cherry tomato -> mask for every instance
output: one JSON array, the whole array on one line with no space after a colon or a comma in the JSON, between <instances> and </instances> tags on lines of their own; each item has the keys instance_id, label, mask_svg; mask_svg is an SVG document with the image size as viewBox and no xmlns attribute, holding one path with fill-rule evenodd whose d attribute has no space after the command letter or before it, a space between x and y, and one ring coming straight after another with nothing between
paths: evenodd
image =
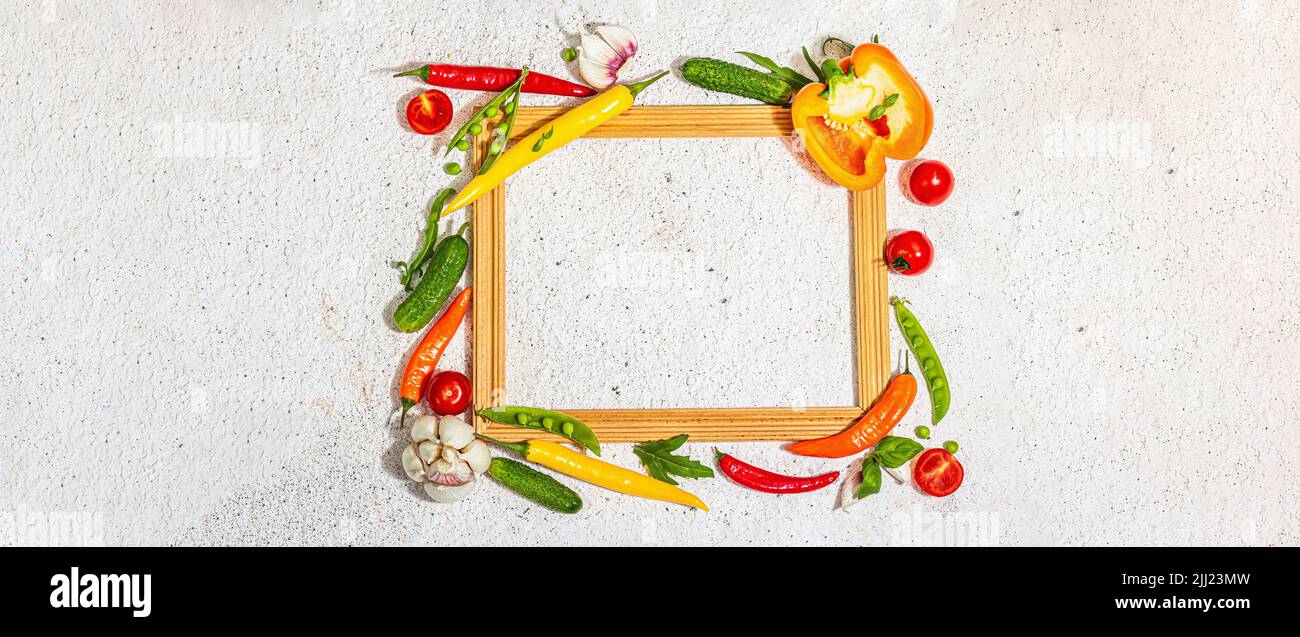
<instances>
[{"instance_id":1,"label":"cherry tomato","mask_svg":"<svg viewBox=\"0 0 1300 637\"><path fill-rule=\"evenodd\" d=\"M936 206L945 201L950 195L954 186L953 174L947 165L937 160L920 160L909 164L900 174L903 179L903 190L908 199L917 204L928 206Z\"/></svg>"},{"instance_id":2,"label":"cherry tomato","mask_svg":"<svg viewBox=\"0 0 1300 637\"><path fill-rule=\"evenodd\" d=\"M957 490L963 481L964 469L960 463L951 453L941 448L933 448L922 453L917 459L913 467L913 479L921 489L932 496L943 497L951 494Z\"/></svg>"},{"instance_id":3,"label":"cherry tomato","mask_svg":"<svg viewBox=\"0 0 1300 637\"><path fill-rule=\"evenodd\" d=\"M891 236L886 245L886 262L891 270L901 275L912 276L918 275L928 270L933 260L933 245L923 232L913 230L907 230Z\"/></svg>"},{"instance_id":4,"label":"cherry tomato","mask_svg":"<svg viewBox=\"0 0 1300 637\"><path fill-rule=\"evenodd\" d=\"M451 101L445 93L435 89L431 89L413 98L408 104L406 110L407 122L415 132L425 135L433 135L445 129L452 120L453 112Z\"/></svg>"},{"instance_id":5,"label":"cherry tomato","mask_svg":"<svg viewBox=\"0 0 1300 637\"><path fill-rule=\"evenodd\" d=\"M426 388L425 399L430 408L438 415L454 415L463 413L471 404L471 387L469 379L460 372L448 370L438 373L429 380Z\"/></svg>"}]
</instances>

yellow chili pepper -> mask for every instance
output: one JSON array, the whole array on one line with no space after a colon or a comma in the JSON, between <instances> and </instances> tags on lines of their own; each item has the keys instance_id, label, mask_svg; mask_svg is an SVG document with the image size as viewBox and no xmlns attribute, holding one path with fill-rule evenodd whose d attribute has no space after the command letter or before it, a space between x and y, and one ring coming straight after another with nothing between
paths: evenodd
<instances>
[{"instance_id":1,"label":"yellow chili pepper","mask_svg":"<svg viewBox=\"0 0 1300 637\"><path fill-rule=\"evenodd\" d=\"M448 203L440 216L445 216L470 204L499 185L508 177L549 152L574 140L612 118L626 111L632 106L635 96L652 83L666 75L665 71L645 81L629 85L618 85L573 108L519 140L510 148L503 152L485 173L476 176Z\"/></svg>"},{"instance_id":2,"label":"yellow chili pepper","mask_svg":"<svg viewBox=\"0 0 1300 637\"><path fill-rule=\"evenodd\" d=\"M564 474L604 488L634 496L682 504L706 511L710 510L706 504L696 496L676 487L637 472L594 458L586 456L560 444L543 440L529 440L522 443L507 443L479 434L481 438L513 450L526 459Z\"/></svg>"}]
</instances>

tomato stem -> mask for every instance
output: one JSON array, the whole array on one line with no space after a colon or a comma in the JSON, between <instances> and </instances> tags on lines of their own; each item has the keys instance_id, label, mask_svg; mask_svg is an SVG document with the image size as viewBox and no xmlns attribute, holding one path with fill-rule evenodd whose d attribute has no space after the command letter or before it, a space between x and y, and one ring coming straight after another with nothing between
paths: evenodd
<instances>
[{"instance_id":1,"label":"tomato stem","mask_svg":"<svg viewBox=\"0 0 1300 637\"><path fill-rule=\"evenodd\" d=\"M907 271L912 269L909 263L902 257L897 257L890 263L890 267L896 271Z\"/></svg>"}]
</instances>

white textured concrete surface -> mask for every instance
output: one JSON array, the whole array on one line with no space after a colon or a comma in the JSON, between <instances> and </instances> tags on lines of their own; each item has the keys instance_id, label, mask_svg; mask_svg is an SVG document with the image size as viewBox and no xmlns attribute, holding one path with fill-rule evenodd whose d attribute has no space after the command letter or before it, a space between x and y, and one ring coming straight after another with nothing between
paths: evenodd
<instances>
[{"instance_id":1,"label":"white textured concrete surface","mask_svg":"<svg viewBox=\"0 0 1300 637\"><path fill-rule=\"evenodd\" d=\"M3 150L0 235L0 545L78 541L117 544L836 544L997 542L1003 544L1295 544L1300 539L1296 378L1300 378L1300 10L1294 2L1090 3L1052 9L1035 2L722 2L546 3L484 2L84 2L36 0L0 4ZM957 194L940 209L918 209L890 190L890 226L924 228L940 250L931 274L890 284L913 301L950 371L956 402L934 439L959 439L968 479L958 494L940 501L892 484L850 512L832 511L832 492L778 498L750 492L718 479L689 483L715 509L709 515L578 486L587 506L575 517L548 513L491 484L454 507L430 503L401 475L395 459L405 434L389 426L396 370L414 341L384 321L397 289L388 261L410 254L425 203L445 182L432 143L401 128L400 109L417 85L388 76L419 61L521 64L564 75L557 53L580 19L626 24L643 45L629 72L638 78L685 56L757 50L794 64L798 48L829 32L860 40L879 31L933 96L938 127L925 155L946 160L958 174ZM515 206L511 259L512 301L578 303L581 269L611 258L638 283L597 282L575 325L601 332L609 360L564 339L560 316L511 315L512 380L524 394L600 404L690 403L682 390L722 404L763 402L778 391L835 397L847 355L844 219L822 205L757 205L753 225L737 210L756 171L790 171L788 153L775 141L719 143L718 155L686 149L664 166L617 143L590 142L517 179L540 197ZM719 211L664 191L641 210L624 199L669 171L692 189L716 188ZM724 446L770 469L808 474L838 464L794 457L771 443ZM618 236L636 256L661 251L683 291L668 288L605 249ZM647 104L740 102L669 79L643 94ZM731 366L701 354L681 311L701 316ZM793 179L791 199L838 205L817 183ZM618 367L650 352L653 368L636 375ZM449 91L462 116L484 96ZM785 238L804 256L783 261L771 243ZM463 338L448 353L449 366L465 365ZM630 447L614 445L607 457L631 465ZM569 205L581 184L591 185L590 202ZM926 421L923 401L900 429ZM621 182L595 166L632 168ZM725 153L753 155L733 166Z\"/></svg>"}]
</instances>

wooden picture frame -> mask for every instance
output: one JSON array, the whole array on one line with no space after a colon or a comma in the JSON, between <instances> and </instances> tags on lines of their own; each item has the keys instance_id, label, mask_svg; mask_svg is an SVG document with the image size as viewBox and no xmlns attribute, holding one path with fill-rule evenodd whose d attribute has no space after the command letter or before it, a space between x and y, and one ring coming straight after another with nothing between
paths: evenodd
<instances>
[{"instance_id":1,"label":"wooden picture frame","mask_svg":"<svg viewBox=\"0 0 1300 637\"><path fill-rule=\"evenodd\" d=\"M838 432L859 418L883 390L891 374L889 349L887 272L883 257L886 229L884 182L867 191L846 191L851 215L856 375L856 406L816 407L629 409L565 409L563 405L536 405L561 410L588 424L604 442L637 442L688 433L693 441L790 440L822 436ZM505 391L505 184L473 203L472 234L472 376L474 409L500 405ZM585 135L596 138L788 137L793 129L788 109L774 106L635 106ZM520 107L517 114L511 141L530 133L566 110L558 107ZM511 441L548 435L532 430L502 425L474 416L475 429ZM472 144L476 166L480 163L492 138L487 126Z\"/></svg>"}]
</instances>

